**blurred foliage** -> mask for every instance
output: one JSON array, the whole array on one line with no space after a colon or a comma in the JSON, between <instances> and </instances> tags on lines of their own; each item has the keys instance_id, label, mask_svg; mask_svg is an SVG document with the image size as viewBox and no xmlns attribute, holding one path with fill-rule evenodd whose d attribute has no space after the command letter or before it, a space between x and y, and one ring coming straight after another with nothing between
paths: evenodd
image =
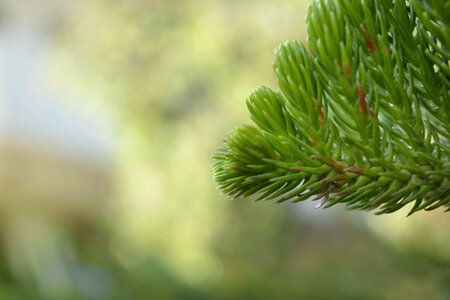
<instances>
[{"instance_id":1,"label":"blurred foliage","mask_svg":"<svg viewBox=\"0 0 450 300\"><path fill-rule=\"evenodd\" d=\"M80 265L101 270L106 277L108 291L99 295L80 293L67 299L409 299L448 299L450 295L449 256L442 260L433 260L380 241L368 228L379 227L376 221L367 223L357 212L343 217L337 209L330 218L306 219L306 213L288 206L265 203L257 205L239 201L230 202L218 196L211 179L211 162L209 155L227 130L247 116L243 102L251 88L261 84L274 85L275 80L269 62L273 56L273 48L288 38L304 39L306 2L301 0L272 1L268 0L239 1L125 0L81 0L71 19L59 33L56 50L50 56L58 83L83 100L79 104L104 115L112 128L111 139L115 149L115 194L106 212L105 224L93 232L81 231L73 243ZM7 262L1 261L0 299L40 299L29 283L26 288L7 271ZM417 220L420 215L407 220Z\"/></svg>"}]
</instances>

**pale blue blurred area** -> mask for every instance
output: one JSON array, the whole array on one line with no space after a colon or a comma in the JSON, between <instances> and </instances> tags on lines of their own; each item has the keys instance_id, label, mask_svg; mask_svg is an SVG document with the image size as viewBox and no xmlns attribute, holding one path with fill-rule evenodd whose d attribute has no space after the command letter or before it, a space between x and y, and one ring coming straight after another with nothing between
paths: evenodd
<instances>
[{"instance_id":1,"label":"pale blue blurred area","mask_svg":"<svg viewBox=\"0 0 450 300\"><path fill-rule=\"evenodd\" d=\"M30 298L59 299L85 293L87 299L105 299L111 292L110 275L105 271L94 271L95 267L82 262L74 251L75 243L69 231L82 226L98 226L109 194L112 165L111 150L104 131L96 124L99 116L90 116L65 103L72 97L69 91L59 92L48 73L46 58L55 39L51 32L54 21L66 14L66 8L57 2L41 1L2 1L2 18L0 28L0 158L1 170L0 174L1 198L3 260L8 274L24 286L17 289L26 291L28 285L36 287ZM80 271L97 283L90 286L81 279ZM14 297L7 294L1 299Z\"/></svg>"}]
</instances>

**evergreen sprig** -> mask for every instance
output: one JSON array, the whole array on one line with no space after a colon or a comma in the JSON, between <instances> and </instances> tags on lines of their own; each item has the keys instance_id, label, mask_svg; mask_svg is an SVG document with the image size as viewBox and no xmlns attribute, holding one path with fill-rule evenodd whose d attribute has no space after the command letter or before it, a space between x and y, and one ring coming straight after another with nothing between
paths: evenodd
<instances>
[{"instance_id":1,"label":"evergreen sprig","mask_svg":"<svg viewBox=\"0 0 450 300\"><path fill-rule=\"evenodd\" d=\"M245 197L256 194L256 200L301 201L311 198L321 201L319 206L329 207L341 202L351 209L366 210L377 209L377 214L393 212L414 201L411 213L424 209L430 210L443 206L450 211L450 0L316 0L311 3L307 16L308 34L307 47L296 41L287 41L275 50L274 70L280 87L277 91L264 87L257 88L247 99L247 105L255 125L243 125L230 133L224 147L219 148L214 155L214 178L221 191L232 197Z\"/></svg>"}]
</instances>

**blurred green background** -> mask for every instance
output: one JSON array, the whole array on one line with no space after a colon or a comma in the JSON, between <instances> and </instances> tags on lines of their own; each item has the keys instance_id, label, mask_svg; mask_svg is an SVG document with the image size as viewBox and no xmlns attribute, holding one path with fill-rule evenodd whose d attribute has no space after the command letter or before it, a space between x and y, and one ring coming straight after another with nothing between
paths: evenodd
<instances>
[{"instance_id":1,"label":"blurred green background","mask_svg":"<svg viewBox=\"0 0 450 300\"><path fill-rule=\"evenodd\" d=\"M26 251L11 258L15 247L3 239L0 267L0 299L318 299L450 299L450 240L447 232L450 222L443 212L420 212L406 219L407 209L386 217L350 211L340 207L324 210L314 208L314 203L287 204L257 203L244 199L229 200L219 194L212 181L210 156L234 126L250 121L245 106L245 97L258 85L277 86L271 65L274 47L288 39L306 40L306 23L307 1L297 0L79 0L51 31L51 47L47 50L45 60L53 85L73 96L67 105L98 115L111 147L110 191L102 205L92 210L94 221L67 223L63 218L53 223L50 231L57 241L66 276L63 286L46 275L48 265L30 258ZM29 251L46 253L45 239L36 238ZM31 236L39 237L33 225L21 229ZM1 229L15 235L8 223L6 218ZM21 261L20 272L14 260Z\"/></svg>"}]
</instances>

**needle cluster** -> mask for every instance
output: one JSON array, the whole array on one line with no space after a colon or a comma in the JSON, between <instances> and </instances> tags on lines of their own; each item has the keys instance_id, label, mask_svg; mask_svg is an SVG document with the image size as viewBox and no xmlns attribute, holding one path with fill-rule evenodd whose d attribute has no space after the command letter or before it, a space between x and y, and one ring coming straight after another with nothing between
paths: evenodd
<instances>
[{"instance_id":1,"label":"needle cluster","mask_svg":"<svg viewBox=\"0 0 450 300\"><path fill-rule=\"evenodd\" d=\"M269 200L298 202L308 199L318 200L323 208L341 203L350 209L375 210L379 214L393 212L414 201L411 213L424 209L431 210L439 207L450 208L450 0L315 0L310 6L307 17L308 39L305 45L295 41L287 41L276 49L273 66L280 88L275 90L260 86L248 96L247 105L254 124L241 126L230 133L225 146L218 148L214 156L214 178L220 190L233 198L255 195L257 200Z\"/></svg>"}]
</instances>

